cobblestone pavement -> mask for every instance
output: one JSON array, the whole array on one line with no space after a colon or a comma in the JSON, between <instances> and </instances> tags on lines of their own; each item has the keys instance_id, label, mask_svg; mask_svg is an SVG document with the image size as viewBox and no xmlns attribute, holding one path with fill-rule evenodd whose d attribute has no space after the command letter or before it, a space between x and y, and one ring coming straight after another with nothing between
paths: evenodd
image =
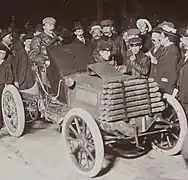
<instances>
[{"instance_id":1,"label":"cobblestone pavement","mask_svg":"<svg viewBox=\"0 0 188 180\"><path fill-rule=\"evenodd\" d=\"M74 167L69 163L68 158L64 153L62 141L61 137L61 133L57 131L54 127L49 127L44 129L34 128L19 139L10 137L5 130L0 132L0 169L1 167L0 176L1 180L72 180L88 180L80 176L74 171ZM188 172L181 156L182 155L170 157L166 156L152 150L150 153L146 155L136 159L128 159L116 158L114 162L112 167L106 172L102 173L102 175L92 179L94 180L116 180L114 179L123 180L188 180Z\"/></svg>"}]
</instances>

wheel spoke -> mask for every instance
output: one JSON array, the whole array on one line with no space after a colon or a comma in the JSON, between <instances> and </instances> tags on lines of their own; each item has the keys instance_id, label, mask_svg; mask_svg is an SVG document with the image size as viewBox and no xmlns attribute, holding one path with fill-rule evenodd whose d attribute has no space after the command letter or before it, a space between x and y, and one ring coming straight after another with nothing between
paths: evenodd
<instances>
[{"instance_id":1,"label":"wheel spoke","mask_svg":"<svg viewBox=\"0 0 188 180\"><path fill-rule=\"evenodd\" d=\"M85 149L87 153L91 159L92 161L96 161L95 160L92 154L88 148Z\"/></svg>"},{"instance_id":2,"label":"wheel spoke","mask_svg":"<svg viewBox=\"0 0 188 180\"><path fill-rule=\"evenodd\" d=\"M78 152L78 161L80 165L82 165L81 162L82 164L83 155L83 151L79 151L81 152Z\"/></svg>"},{"instance_id":3,"label":"wheel spoke","mask_svg":"<svg viewBox=\"0 0 188 180\"><path fill-rule=\"evenodd\" d=\"M161 133L161 138L160 145L163 146L164 133Z\"/></svg>"},{"instance_id":4,"label":"wheel spoke","mask_svg":"<svg viewBox=\"0 0 188 180\"><path fill-rule=\"evenodd\" d=\"M170 123L170 119L175 115L175 112L173 111L169 118L167 119Z\"/></svg>"},{"instance_id":5,"label":"wheel spoke","mask_svg":"<svg viewBox=\"0 0 188 180\"><path fill-rule=\"evenodd\" d=\"M85 135L86 135L86 124L83 120L82 122L82 134Z\"/></svg>"},{"instance_id":6,"label":"wheel spoke","mask_svg":"<svg viewBox=\"0 0 188 180\"><path fill-rule=\"evenodd\" d=\"M74 134L78 139L79 135L71 124L70 123L69 127Z\"/></svg>"},{"instance_id":7,"label":"wheel spoke","mask_svg":"<svg viewBox=\"0 0 188 180\"><path fill-rule=\"evenodd\" d=\"M76 125L76 127L78 134L81 134L81 132L78 120L75 116L74 120Z\"/></svg>"},{"instance_id":8,"label":"wheel spoke","mask_svg":"<svg viewBox=\"0 0 188 180\"><path fill-rule=\"evenodd\" d=\"M94 144L88 143L88 147L93 148L91 149L95 149L95 148Z\"/></svg>"},{"instance_id":9,"label":"wheel spoke","mask_svg":"<svg viewBox=\"0 0 188 180\"><path fill-rule=\"evenodd\" d=\"M170 148L171 146L172 148L172 145L170 141L169 135L166 135L166 138Z\"/></svg>"},{"instance_id":10,"label":"wheel spoke","mask_svg":"<svg viewBox=\"0 0 188 180\"><path fill-rule=\"evenodd\" d=\"M86 163L86 165L89 169L89 160L86 152L85 150L84 155Z\"/></svg>"},{"instance_id":11,"label":"wheel spoke","mask_svg":"<svg viewBox=\"0 0 188 180\"><path fill-rule=\"evenodd\" d=\"M172 136L177 140L178 140L178 136L172 132L171 134L170 132L171 136Z\"/></svg>"}]
</instances>

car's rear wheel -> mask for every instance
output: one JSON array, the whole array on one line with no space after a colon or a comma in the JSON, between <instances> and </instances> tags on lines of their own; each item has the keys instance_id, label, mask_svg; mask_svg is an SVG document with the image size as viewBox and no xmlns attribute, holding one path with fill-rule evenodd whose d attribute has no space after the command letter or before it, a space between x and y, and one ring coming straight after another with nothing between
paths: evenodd
<instances>
[{"instance_id":1,"label":"car's rear wheel","mask_svg":"<svg viewBox=\"0 0 188 180\"><path fill-rule=\"evenodd\" d=\"M168 126L167 131L161 133L155 136L154 140L153 138L152 146L155 150L159 151L168 155L174 155L180 152L182 148L183 142L185 138L187 131L187 121L185 113L181 105L180 104L173 96L168 94L164 94L163 98L165 99L167 104L167 108L165 110L162 114L162 118L167 122L168 122L169 128Z\"/></svg>"}]
</instances>

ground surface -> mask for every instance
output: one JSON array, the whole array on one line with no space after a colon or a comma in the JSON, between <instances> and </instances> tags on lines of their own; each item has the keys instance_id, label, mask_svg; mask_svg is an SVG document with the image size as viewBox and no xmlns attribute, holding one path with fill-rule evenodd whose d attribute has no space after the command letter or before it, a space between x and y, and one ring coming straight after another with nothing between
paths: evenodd
<instances>
[{"instance_id":1,"label":"ground surface","mask_svg":"<svg viewBox=\"0 0 188 180\"><path fill-rule=\"evenodd\" d=\"M72 166L69 162L67 157L64 152L64 148L62 144L61 134L54 127L50 126L44 128L44 126L40 124L41 125L35 125L30 132L28 132L22 137L18 139L10 137L5 130L0 132L0 179L3 180L73 180L89 180L86 178L80 177L74 170ZM188 171L183 161L181 156L168 157L152 150L149 154L133 160L128 159L116 158L114 162L112 167L107 171L102 173L102 175L93 179L94 180L164 180L188 180Z\"/></svg>"}]
</instances>

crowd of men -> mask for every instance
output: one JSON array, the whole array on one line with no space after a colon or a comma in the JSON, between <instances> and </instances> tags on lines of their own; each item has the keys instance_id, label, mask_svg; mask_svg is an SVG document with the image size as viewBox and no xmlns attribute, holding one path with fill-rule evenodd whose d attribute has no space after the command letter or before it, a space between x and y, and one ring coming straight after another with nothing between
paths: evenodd
<instances>
[{"instance_id":1,"label":"crowd of men","mask_svg":"<svg viewBox=\"0 0 188 180\"><path fill-rule=\"evenodd\" d=\"M34 32L20 33L18 37L11 29L2 29L0 35L0 94L6 84L12 84L21 89L27 89L32 87L35 81L35 78L33 74L33 64L35 64L39 71L44 84L50 86L45 74L45 70L50 64L50 62L46 48L52 45L57 46L68 44L80 45L87 49L93 59L93 63L101 63L105 62L110 64L123 74L128 74L133 76L149 78L150 77L154 78L159 85L161 92L165 92L171 94L179 99L187 114L188 114L188 84L186 80L188 76L188 27L177 30L172 22L165 21L153 28L149 21L145 19L138 19L134 28L124 30L120 35L117 33L112 20L104 20L100 22L96 21L92 22L88 29L89 29L90 38L85 37L85 32L83 26L78 21L73 24L72 33L75 37L66 36L66 32L55 32L56 19L49 17L43 19L42 23L36 26ZM0 120L0 129L3 125L2 114Z\"/></svg>"}]
</instances>

